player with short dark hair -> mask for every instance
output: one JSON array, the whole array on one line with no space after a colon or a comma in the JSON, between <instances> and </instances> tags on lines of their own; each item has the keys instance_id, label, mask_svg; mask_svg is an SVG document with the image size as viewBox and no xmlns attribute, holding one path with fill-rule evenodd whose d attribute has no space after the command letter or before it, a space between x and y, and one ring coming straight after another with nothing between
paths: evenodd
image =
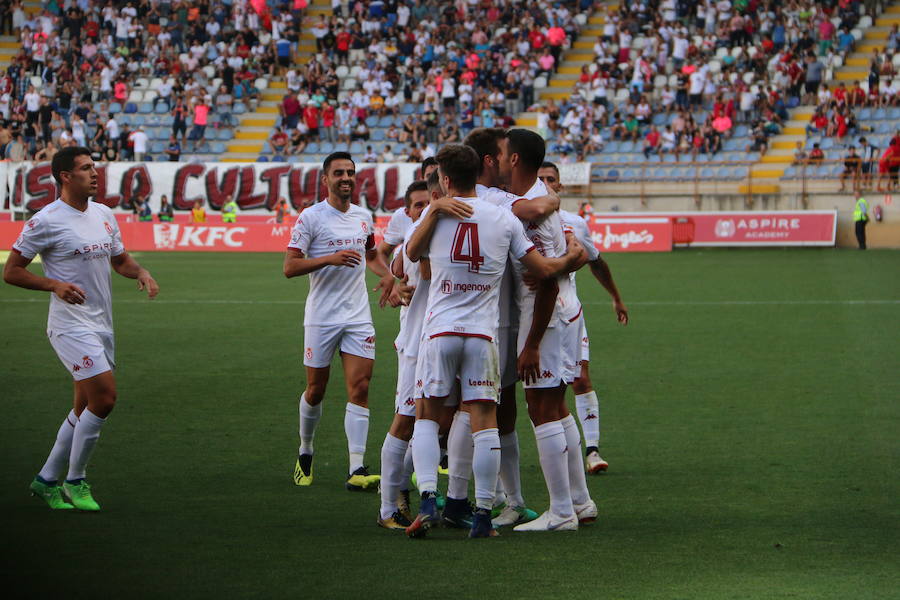
<instances>
[{"instance_id":1,"label":"player with short dark hair","mask_svg":"<svg viewBox=\"0 0 900 600\"><path fill-rule=\"evenodd\" d=\"M146 290L152 300L160 289L152 276L125 251L115 217L108 207L90 200L97 192L97 173L89 148L72 146L61 149L52 159L51 170L60 190L59 197L36 214L26 223L4 267L4 282L27 289L51 292L47 331L51 345L74 380L74 406L58 430L56 441L44 465L31 484L32 494L41 497L53 509L101 510L86 479L86 467L105 423L117 400L116 385L113 370L115 365L110 278L110 265L119 275L138 280L138 290ZM26 268L36 255L41 255L45 276L34 275ZM68 473L61 487L57 479L67 464Z\"/></svg>"},{"instance_id":2,"label":"player with short dark hair","mask_svg":"<svg viewBox=\"0 0 900 600\"><path fill-rule=\"evenodd\" d=\"M368 389L374 364L375 334L365 284L365 266L384 280L391 277L383 264L377 259L374 248L374 225L371 213L351 202L356 182L355 164L347 152L336 152L325 158L321 180L328 191L327 199L308 208L298 217L284 258L283 271L287 278L310 275L310 288L304 311L304 363L308 382L299 400L300 446L294 473L295 485L309 486L313 480L314 432L322 413L322 402L329 377L331 360L336 349L341 353L348 399L345 409L344 427L347 435L350 467L346 485L348 490L375 491L380 477L370 474L363 463L369 424Z\"/></svg>"},{"instance_id":3,"label":"player with short dark hair","mask_svg":"<svg viewBox=\"0 0 900 600\"><path fill-rule=\"evenodd\" d=\"M589 364L589 340L583 311L575 324L579 333L574 347L577 353L574 359L579 365L580 376L576 379L572 386L576 402L576 412L580 421L585 441L585 461L587 471L593 475L607 470L609 465L599 454L600 423L599 402L590 377ZM560 210L560 216L564 225L579 241L586 250L588 257L588 264L592 274L610 295L618 322L628 325L628 312L622 300L609 268L594 244L585 219L571 212ZM551 162L544 162L537 176L554 192L559 193L562 189L558 168ZM570 275L572 290L577 302L577 295L575 273Z\"/></svg>"}]
</instances>

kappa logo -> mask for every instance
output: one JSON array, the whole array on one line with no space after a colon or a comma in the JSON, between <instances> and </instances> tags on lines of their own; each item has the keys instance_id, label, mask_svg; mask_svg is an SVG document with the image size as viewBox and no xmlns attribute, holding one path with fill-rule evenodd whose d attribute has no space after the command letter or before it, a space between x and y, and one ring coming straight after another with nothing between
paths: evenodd
<instances>
[{"instance_id":1,"label":"kappa logo","mask_svg":"<svg viewBox=\"0 0 900 600\"><path fill-rule=\"evenodd\" d=\"M543 379L550 378L554 377L552 372L548 370L544 370L543 372L542 370L541 377Z\"/></svg>"},{"instance_id":2,"label":"kappa logo","mask_svg":"<svg viewBox=\"0 0 900 600\"><path fill-rule=\"evenodd\" d=\"M419 378L416 382L416 387L419 388L423 387L423 381L420 379Z\"/></svg>"},{"instance_id":3,"label":"kappa logo","mask_svg":"<svg viewBox=\"0 0 900 600\"><path fill-rule=\"evenodd\" d=\"M375 342L375 335L366 337L364 341L369 344L374 344Z\"/></svg>"},{"instance_id":4,"label":"kappa logo","mask_svg":"<svg viewBox=\"0 0 900 600\"><path fill-rule=\"evenodd\" d=\"M81 370L81 368L79 365L75 364L73 364L72 370L73 372L77 372Z\"/></svg>"},{"instance_id":5,"label":"kappa logo","mask_svg":"<svg viewBox=\"0 0 900 600\"><path fill-rule=\"evenodd\" d=\"M589 338L586 336L582 338L582 342L586 344L589 342Z\"/></svg>"},{"instance_id":6,"label":"kappa logo","mask_svg":"<svg viewBox=\"0 0 900 600\"><path fill-rule=\"evenodd\" d=\"M307 347L305 351L305 355L307 359L311 359L313 356L313 352L311 348Z\"/></svg>"},{"instance_id":7,"label":"kappa logo","mask_svg":"<svg viewBox=\"0 0 900 600\"><path fill-rule=\"evenodd\" d=\"M404 403L407 406L415 406L415 400L412 398L407 398Z\"/></svg>"},{"instance_id":8,"label":"kappa logo","mask_svg":"<svg viewBox=\"0 0 900 600\"><path fill-rule=\"evenodd\" d=\"M595 420L599 418L597 414L593 413L589 413L585 418L586 421L594 419Z\"/></svg>"},{"instance_id":9,"label":"kappa logo","mask_svg":"<svg viewBox=\"0 0 900 600\"><path fill-rule=\"evenodd\" d=\"M82 360L82 364L84 368L88 369L92 367L93 367L94 363L90 357L88 356L83 356Z\"/></svg>"}]
</instances>

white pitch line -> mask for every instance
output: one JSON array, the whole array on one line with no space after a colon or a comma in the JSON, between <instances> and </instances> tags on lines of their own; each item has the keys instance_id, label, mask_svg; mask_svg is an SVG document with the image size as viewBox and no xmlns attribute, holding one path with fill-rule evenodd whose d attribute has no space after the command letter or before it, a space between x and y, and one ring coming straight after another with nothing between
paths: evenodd
<instances>
[{"instance_id":1,"label":"white pitch line","mask_svg":"<svg viewBox=\"0 0 900 600\"><path fill-rule=\"evenodd\" d=\"M766 306L791 305L900 305L900 299L879 299L875 300L755 300L691 301L632 301L626 302L626 306ZM169 299L158 299L151 301L145 298L130 300L113 300L117 304L201 304L224 305L304 305L306 301L298 300L240 300L218 299L203 300ZM0 303L47 303L48 299L34 298L9 298L0 299ZM592 306L606 306L611 302L589 301L581 304Z\"/></svg>"}]
</instances>

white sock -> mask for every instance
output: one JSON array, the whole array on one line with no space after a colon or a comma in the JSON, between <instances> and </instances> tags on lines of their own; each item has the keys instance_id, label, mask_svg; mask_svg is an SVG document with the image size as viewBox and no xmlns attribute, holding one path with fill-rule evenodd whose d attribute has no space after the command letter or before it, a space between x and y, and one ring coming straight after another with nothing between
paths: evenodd
<instances>
[{"instance_id":1,"label":"white sock","mask_svg":"<svg viewBox=\"0 0 900 600\"><path fill-rule=\"evenodd\" d=\"M476 507L490 510L493 504L500 465L500 442L497 428L489 428L477 432L472 435L474 443L474 452L472 466L475 482Z\"/></svg>"},{"instance_id":2,"label":"white sock","mask_svg":"<svg viewBox=\"0 0 900 600\"><path fill-rule=\"evenodd\" d=\"M596 394L593 390L584 394L576 395L576 409L578 416L584 435L586 447L599 447L599 441L600 424L599 413L599 402Z\"/></svg>"},{"instance_id":3,"label":"white sock","mask_svg":"<svg viewBox=\"0 0 900 600\"><path fill-rule=\"evenodd\" d=\"M60 474L64 469L68 463L71 452L74 430L78 420L73 409L72 409L60 426L57 435L54 445L44 465L41 469L38 475L44 481L49 483L57 482Z\"/></svg>"},{"instance_id":4,"label":"white sock","mask_svg":"<svg viewBox=\"0 0 900 600\"><path fill-rule=\"evenodd\" d=\"M314 449L313 441L317 424L322 415L323 409L322 403L312 407L306 400L304 392L301 396L299 402L299 427L300 445L299 454L314 455Z\"/></svg>"},{"instance_id":5,"label":"white sock","mask_svg":"<svg viewBox=\"0 0 900 600\"><path fill-rule=\"evenodd\" d=\"M411 439L408 445L406 453L404 457L402 474L400 486L400 490L409 490L411 483L411 477L414 470L412 447L412 441Z\"/></svg>"},{"instance_id":6,"label":"white sock","mask_svg":"<svg viewBox=\"0 0 900 600\"><path fill-rule=\"evenodd\" d=\"M500 477L498 471L498 478L496 484L493 505L494 508L504 505L508 499L506 494L505 489L502 483L502 478ZM502 467L502 440L501 442L501 469Z\"/></svg>"},{"instance_id":7,"label":"white sock","mask_svg":"<svg viewBox=\"0 0 900 600\"><path fill-rule=\"evenodd\" d=\"M467 499L469 482L472 469L474 446L471 430L469 413L460 411L454 415L449 431L447 445L449 478L447 496L454 499Z\"/></svg>"},{"instance_id":8,"label":"white sock","mask_svg":"<svg viewBox=\"0 0 900 600\"><path fill-rule=\"evenodd\" d=\"M369 409L350 403L346 404L344 425L348 443L350 466L349 474L351 474L363 465L369 422Z\"/></svg>"},{"instance_id":9,"label":"white sock","mask_svg":"<svg viewBox=\"0 0 900 600\"><path fill-rule=\"evenodd\" d=\"M388 519L397 508L397 500L403 475L403 464L409 443L387 433L381 451L381 509L381 519Z\"/></svg>"},{"instance_id":10,"label":"white sock","mask_svg":"<svg viewBox=\"0 0 900 600\"><path fill-rule=\"evenodd\" d=\"M525 505L522 493L520 474L519 455L519 447L517 433L513 432L500 436L501 457L500 470L500 476L509 506L520 507Z\"/></svg>"},{"instance_id":11,"label":"white sock","mask_svg":"<svg viewBox=\"0 0 900 600\"><path fill-rule=\"evenodd\" d=\"M440 451L438 439L438 422L425 419L420 419L415 422L412 442L414 466L417 477L419 492L437 492L437 471L440 458Z\"/></svg>"},{"instance_id":12,"label":"white sock","mask_svg":"<svg viewBox=\"0 0 900 600\"><path fill-rule=\"evenodd\" d=\"M93 414L87 407L82 413L74 429L69 460L69 468L66 480L71 481L85 478L85 469L100 435L100 430L106 419L101 418Z\"/></svg>"},{"instance_id":13,"label":"white sock","mask_svg":"<svg viewBox=\"0 0 900 600\"><path fill-rule=\"evenodd\" d=\"M590 494L587 485L584 464L582 457L580 443L581 439L575 419L570 413L560 421L564 428L566 443L568 448L567 457L570 488L573 504L584 504L590 500Z\"/></svg>"},{"instance_id":14,"label":"white sock","mask_svg":"<svg viewBox=\"0 0 900 600\"><path fill-rule=\"evenodd\" d=\"M568 517L574 514L569 481L565 434L562 424L558 421L554 421L534 427L541 466L550 497L550 508L552 512L561 517Z\"/></svg>"}]
</instances>

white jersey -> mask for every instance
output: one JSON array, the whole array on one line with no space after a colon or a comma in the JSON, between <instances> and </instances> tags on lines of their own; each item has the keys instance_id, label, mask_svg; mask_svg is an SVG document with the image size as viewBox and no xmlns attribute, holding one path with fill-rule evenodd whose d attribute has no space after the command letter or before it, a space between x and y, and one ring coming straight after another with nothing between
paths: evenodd
<instances>
[{"instance_id":1,"label":"white jersey","mask_svg":"<svg viewBox=\"0 0 900 600\"><path fill-rule=\"evenodd\" d=\"M31 218L25 225L20 236L13 246L24 258L32 259L40 253L45 275L49 278L77 285L86 293L84 304L69 304L51 293L48 320L48 332L68 332L87 331L113 333L111 293L110 258L125 253L119 228L112 212L107 206L89 200L84 213L57 199Z\"/></svg>"},{"instance_id":2,"label":"white jersey","mask_svg":"<svg viewBox=\"0 0 900 600\"><path fill-rule=\"evenodd\" d=\"M508 262L501 284L499 303L499 318L500 327L508 327L517 321L517 311L513 311L513 289L514 285L512 272L513 266ZM476 193L479 198L499 207L504 207L517 198L513 195L499 188L476 184Z\"/></svg>"},{"instance_id":3,"label":"white jersey","mask_svg":"<svg viewBox=\"0 0 900 600\"><path fill-rule=\"evenodd\" d=\"M405 244L399 248L402 257L404 273L408 276L408 285L416 287L408 306L401 307L400 328L395 344L397 350L410 357L417 357L427 308L430 281L421 279L420 265L411 261L406 253ZM404 235L404 239L408 239L414 230L414 223Z\"/></svg>"},{"instance_id":4,"label":"white jersey","mask_svg":"<svg viewBox=\"0 0 900 600\"><path fill-rule=\"evenodd\" d=\"M566 253L566 242L561 220L557 210L541 221L523 221L526 234L538 251L547 258L554 258L562 256ZM568 321L577 318L581 306L573 306L569 299L570 287L568 276L559 277L559 292L554 313L550 320L548 327L556 326L557 319ZM525 270L523 265L515 264L516 289L520 315L530 323L534 310L535 292L524 283L522 276ZM545 196L549 193L544 183L537 179L532 187L521 197L513 196L506 206L511 210L516 202Z\"/></svg>"},{"instance_id":5,"label":"white jersey","mask_svg":"<svg viewBox=\"0 0 900 600\"><path fill-rule=\"evenodd\" d=\"M360 263L354 267L329 265L309 274L310 286L305 308L304 326L367 323L372 323L371 314L365 280L366 251L374 246L374 223L370 212L352 203L346 212L339 211L326 201L322 201L303 211L299 216L294 226L288 247L299 250L305 257L314 258L330 255L342 250L355 250L362 257Z\"/></svg>"},{"instance_id":6,"label":"white jersey","mask_svg":"<svg viewBox=\"0 0 900 600\"><path fill-rule=\"evenodd\" d=\"M413 222L407 214L405 208L398 208L391 216L383 237L384 241L392 246L396 247L402 244L406 234Z\"/></svg>"},{"instance_id":7,"label":"white jersey","mask_svg":"<svg viewBox=\"0 0 900 600\"><path fill-rule=\"evenodd\" d=\"M565 231L571 231L575 237L584 248L588 257L588 261L592 262L598 258L600 254L594 243L587 223L584 218L574 213L561 210L559 212ZM569 275L571 294L571 299L580 306L580 302L577 296L576 277L576 273L572 271Z\"/></svg>"},{"instance_id":8,"label":"white jersey","mask_svg":"<svg viewBox=\"0 0 900 600\"><path fill-rule=\"evenodd\" d=\"M476 336L492 340L496 339L499 322L498 305L501 279L509 256L517 261L534 248L523 232L521 222L505 210L477 198L457 198L472 205L473 213L468 219L441 218L436 225L425 257L430 259L432 281L430 288L422 338L429 338L445 335Z\"/></svg>"}]
</instances>

